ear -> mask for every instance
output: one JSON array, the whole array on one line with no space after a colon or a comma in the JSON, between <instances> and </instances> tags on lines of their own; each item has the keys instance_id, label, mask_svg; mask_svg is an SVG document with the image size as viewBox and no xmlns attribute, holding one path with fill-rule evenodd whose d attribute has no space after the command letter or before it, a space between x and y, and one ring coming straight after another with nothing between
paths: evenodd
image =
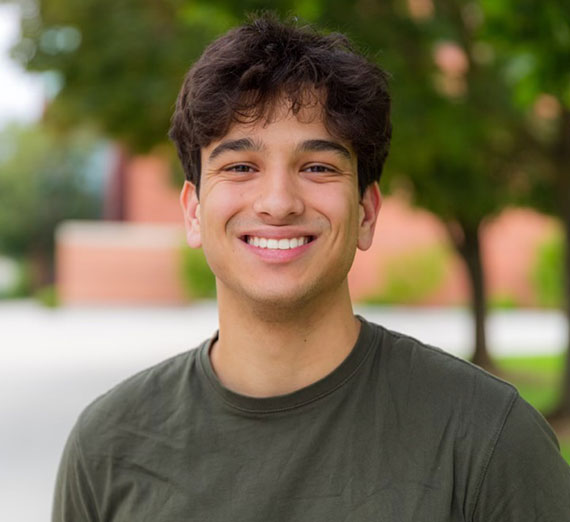
<instances>
[{"instance_id":1,"label":"ear","mask_svg":"<svg viewBox=\"0 0 570 522\"><path fill-rule=\"evenodd\" d=\"M188 245L193 248L199 248L201 245L200 222L200 205L197 194L195 185L185 180L180 197L180 202L182 207L186 232L186 237Z\"/></svg>"},{"instance_id":2,"label":"ear","mask_svg":"<svg viewBox=\"0 0 570 522\"><path fill-rule=\"evenodd\" d=\"M382 198L378 184L374 181L366 188L359 205L359 217L358 248L362 250L366 250L371 247L375 228L382 201Z\"/></svg>"}]
</instances>

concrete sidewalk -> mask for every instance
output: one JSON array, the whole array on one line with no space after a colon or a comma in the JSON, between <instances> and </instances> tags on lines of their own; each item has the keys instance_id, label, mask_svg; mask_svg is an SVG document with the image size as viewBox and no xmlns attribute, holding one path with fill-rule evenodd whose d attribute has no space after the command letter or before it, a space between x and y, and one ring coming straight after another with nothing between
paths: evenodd
<instances>
[{"instance_id":1,"label":"concrete sidewalk","mask_svg":"<svg viewBox=\"0 0 570 522\"><path fill-rule=\"evenodd\" d=\"M0 508L0 521L41 522L49 520L53 484L60 455L68 433L81 410L97 396L126 377L165 358L193 347L213 333L218 325L215 303L207 302L183 308L66 308L49 310L27 301L0 303L0 416L2 423L0 434L0 489L3 493ZM469 312L459 309L358 308L357 313L389 328L401 331L461 356L469 356L472 330ZM553 312L521 311L493 313L488 320L489 344L494 355L545 353L557 353L563 349L566 336L566 326L562 314Z\"/></svg>"}]
</instances>

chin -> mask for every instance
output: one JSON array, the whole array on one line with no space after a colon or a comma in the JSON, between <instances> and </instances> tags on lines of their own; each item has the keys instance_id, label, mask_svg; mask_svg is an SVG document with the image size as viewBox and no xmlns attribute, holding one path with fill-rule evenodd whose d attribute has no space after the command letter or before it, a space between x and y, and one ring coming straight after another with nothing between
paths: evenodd
<instances>
[{"instance_id":1,"label":"chin","mask_svg":"<svg viewBox=\"0 0 570 522\"><path fill-rule=\"evenodd\" d=\"M289 287L257 288L249 288L247 296L248 300L251 304L253 309L265 318L271 320L270 317L277 321L297 316L301 313L306 314L311 308L318 308L319 304L329 301L331 293L335 293L335 289L339 289L341 285L332 285L328 286L316 283L314 284L304 284L302 288L297 285L293 288Z\"/></svg>"},{"instance_id":2,"label":"chin","mask_svg":"<svg viewBox=\"0 0 570 522\"><path fill-rule=\"evenodd\" d=\"M249 292L249 299L250 301L266 307L286 309L287 308L298 308L303 306L310 302L314 293L305 289L301 291L297 290L275 289L271 291L263 290L265 291L255 292Z\"/></svg>"}]
</instances>

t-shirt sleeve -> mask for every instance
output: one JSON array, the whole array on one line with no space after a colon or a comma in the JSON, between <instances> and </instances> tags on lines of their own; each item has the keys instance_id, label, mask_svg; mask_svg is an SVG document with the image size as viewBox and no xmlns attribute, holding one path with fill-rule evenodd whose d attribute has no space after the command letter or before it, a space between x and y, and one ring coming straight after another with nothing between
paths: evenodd
<instances>
[{"instance_id":1,"label":"t-shirt sleeve","mask_svg":"<svg viewBox=\"0 0 570 522\"><path fill-rule=\"evenodd\" d=\"M521 398L517 396L501 430L483 473L474 511L473 522L570 522L570 468L561 456L557 440L553 432L542 416Z\"/></svg>"},{"instance_id":2,"label":"t-shirt sleeve","mask_svg":"<svg viewBox=\"0 0 570 522\"><path fill-rule=\"evenodd\" d=\"M52 512L52 522L99 522L92 493L78 439L78 425L71 432L63 453L57 477Z\"/></svg>"}]
</instances>

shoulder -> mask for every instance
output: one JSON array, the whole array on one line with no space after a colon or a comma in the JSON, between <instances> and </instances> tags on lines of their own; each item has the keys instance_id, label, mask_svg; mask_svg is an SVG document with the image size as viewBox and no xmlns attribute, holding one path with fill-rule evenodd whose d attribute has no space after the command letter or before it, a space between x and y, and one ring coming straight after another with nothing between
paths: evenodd
<instances>
[{"instance_id":1,"label":"shoulder","mask_svg":"<svg viewBox=\"0 0 570 522\"><path fill-rule=\"evenodd\" d=\"M478 522L527 520L570 521L570 468L561 455L556 437L552 429L538 412L522 399L517 397L492 448L477 485L477 490L472 503L473 520Z\"/></svg>"},{"instance_id":2,"label":"shoulder","mask_svg":"<svg viewBox=\"0 0 570 522\"><path fill-rule=\"evenodd\" d=\"M140 372L125 380L92 402L80 415L68 438L62 457L57 478L52 520L88 521L108 519L100 513L110 507L109 485L114 474L121 470L144 469L148 464L148 458L177 443L184 438L181 427L186 425L185 408L191 407L196 378L196 358L203 344L199 347L171 358Z\"/></svg>"},{"instance_id":3,"label":"shoulder","mask_svg":"<svg viewBox=\"0 0 570 522\"><path fill-rule=\"evenodd\" d=\"M98 453L121 443L122 438L131 440L138 433L152 432L165 426L179 408L182 401L182 393L186 398L191 394L190 390L196 369L197 355L204 343L198 347L170 358L158 364L139 372L123 381L96 399L86 407L79 417L73 431L77 442L85 451Z\"/></svg>"},{"instance_id":4,"label":"shoulder","mask_svg":"<svg viewBox=\"0 0 570 522\"><path fill-rule=\"evenodd\" d=\"M433 452L443 460L442 441L449 439L448 448L451 452L455 478L467 494L466 508L473 520L490 521L526 520L528 513L549 513L543 520L567 520L560 516L570 510L570 469L561 456L555 434L542 415L522 399L515 387L470 363L406 335L373 325L381 335L377 335L376 365L382 368L381 375L386 382L380 385L389 397L399 423L409 434L409 438L424 449L433 443Z\"/></svg>"},{"instance_id":5,"label":"shoulder","mask_svg":"<svg viewBox=\"0 0 570 522\"><path fill-rule=\"evenodd\" d=\"M410 425L425 432L432 430L434 438L438 437L443 426L453 427L457 439L476 437L490 451L519 395L515 387L468 362L407 335L389 330L377 325L373 325L378 331L373 365L378 373L378 392L390 397L392 407L400 417L408 419Z\"/></svg>"},{"instance_id":6,"label":"shoulder","mask_svg":"<svg viewBox=\"0 0 570 522\"><path fill-rule=\"evenodd\" d=\"M463 400L468 401L478 396L481 400L486 397L503 398L506 402L512 405L518 395L516 388L509 383L487 372L481 368L465 360L455 356L441 349L422 342L408 335L390 330L378 325L372 325L382 333L376 337L380 340L378 363L385 366L390 373L394 373L404 380L409 379L410 383L430 396L436 394L440 396L453 393L452 401Z\"/></svg>"}]
</instances>

